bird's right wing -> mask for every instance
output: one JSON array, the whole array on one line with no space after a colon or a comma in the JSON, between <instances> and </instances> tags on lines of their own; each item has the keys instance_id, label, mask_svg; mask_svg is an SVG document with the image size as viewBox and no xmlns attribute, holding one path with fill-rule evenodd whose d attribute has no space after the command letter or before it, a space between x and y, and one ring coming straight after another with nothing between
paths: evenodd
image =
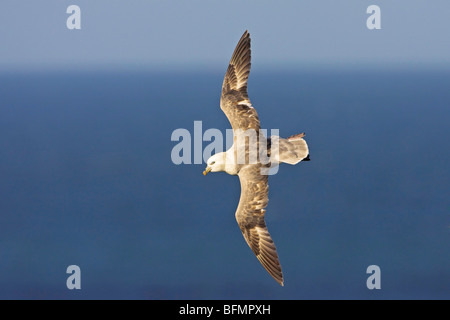
<instances>
[{"instance_id":1,"label":"bird's right wing","mask_svg":"<svg viewBox=\"0 0 450 320\"><path fill-rule=\"evenodd\" d=\"M220 105L229 120L234 131L238 129L245 131L249 129L254 129L257 133L260 128L260 122L256 111L251 104L247 91L247 81L249 76L251 65L251 45L250 34L246 31L241 38L236 47L231 59L226 73L224 79L222 90Z\"/></svg>"}]
</instances>

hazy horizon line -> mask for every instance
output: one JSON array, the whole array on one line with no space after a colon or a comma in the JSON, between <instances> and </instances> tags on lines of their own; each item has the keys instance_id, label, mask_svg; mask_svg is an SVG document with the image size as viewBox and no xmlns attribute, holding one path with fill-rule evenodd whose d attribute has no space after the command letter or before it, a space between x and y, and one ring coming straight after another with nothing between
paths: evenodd
<instances>
[{"instance_id":1,"label":"hazy horizon line","mask_svg":"<svg viewBox=\"0 0 450 320\"><path fill-rule=\"evenodd\" d=\"M81 73L98 72L102 73L115 72L128 72L161 73L223 73L227 70L223 65L201 64L165 64L161 65L147 64L135 64L97 63L95 64L74 65L66 64L55 64L51 65L47 64L24 66L10 66L0 65L0 74L56 73ZM397 72L422 72L427 71L434 72L438 71L445 72L450 72L450 63L435 63L383 62L363 63L357 62L353 63L345 62L322 62L291 65L289 63L253 64L252 68L252 72L261 72L265 73L270 72L290 73L305 72L321 72L328 71L332 72L353 71L375 71L384 72L388 71Z\"/></svg>"}]
</instances>

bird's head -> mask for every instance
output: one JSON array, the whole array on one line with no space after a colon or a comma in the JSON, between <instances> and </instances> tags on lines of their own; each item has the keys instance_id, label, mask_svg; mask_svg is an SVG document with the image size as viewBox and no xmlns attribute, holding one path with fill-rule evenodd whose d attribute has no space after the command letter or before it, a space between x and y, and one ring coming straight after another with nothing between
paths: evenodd
<instances>
[{"instance_id":1,"label":"bird's head","mask_svg":"<svg viewBox=\"0 0 450 320\"><path fill-rule=\"evenodd\" d=\"M205 170L202 174L206 176L209 172L215 172L224 171L225 167L226 153L224 152L213 155L207 161L207 166Z\"/></svg>"}]
</instances>

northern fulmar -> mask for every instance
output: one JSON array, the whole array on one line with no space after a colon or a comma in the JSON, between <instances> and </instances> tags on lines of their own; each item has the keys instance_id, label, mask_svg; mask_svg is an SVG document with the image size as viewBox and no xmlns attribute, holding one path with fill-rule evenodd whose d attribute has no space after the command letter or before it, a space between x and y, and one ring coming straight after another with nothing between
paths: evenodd
<instances>
[{"instance_id":1,"label":"northern fulmar","mask_svg":"<svg viewBox=\"0 0 450 320\"><path fill-rule=\"evenodd\" d=\"M216 153L208 159L206 168L203 174L224 171L231 175L238 175L241 186L241 196L235 215L239 226L247 243L265 269L280 285L284 286L284 280L276 248L265 223L265 214L268 203L268 183L269 169L274 167L281 163L296 164L301 161L309 161L309 150L303 133L294 135L286 139L275 136L267 138L262 133L258 114L250 102L247 91L247 83L251 66L251 54L250 35L247 30L242 36L234 51L224 78L221 95L220 106L231 124L233 131L233 146L225 152ZM253 150L256 150L256 159L251 160ZM262 159L269 159L269 161L262 161Z\"/></svg>"}]
</instances>

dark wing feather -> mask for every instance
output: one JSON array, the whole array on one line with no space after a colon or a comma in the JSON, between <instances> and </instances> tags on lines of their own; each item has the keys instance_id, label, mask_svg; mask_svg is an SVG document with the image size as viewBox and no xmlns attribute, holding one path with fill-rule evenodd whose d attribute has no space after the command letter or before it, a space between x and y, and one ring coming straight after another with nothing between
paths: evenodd
<instances>
[{"instance_id":1,"label":"dark wing feather","mask_svg":"<svg viewBox=\"0 0 450 320\"><path fill-rule=\"evenodd\" d=\"M283 276L276 248L267 228L264 217L266 208L268 204L268 176L260 173L261 165L254 165L252 166L247 166L240 171L239 176L241 184L241 195L240 200L236 214L237 221L246 241L258 259L271 276L283 287Z\"/></svg>"},{"instance_id":2,"label":"dark wing feather","mask_svg":"<svg viewBox=\"0 0 450 320\"><path fill-rule=\"evenodd\" d=\"M229 64L223 83L220 105L230 122L233 130L241 129L244 130L253 129L259 132L260 124L257 112L252 106L247 93L247 81L249 76L251 65L251 45L250 34L246 31L238 42Z\"/></svg>"}]
</instances>

